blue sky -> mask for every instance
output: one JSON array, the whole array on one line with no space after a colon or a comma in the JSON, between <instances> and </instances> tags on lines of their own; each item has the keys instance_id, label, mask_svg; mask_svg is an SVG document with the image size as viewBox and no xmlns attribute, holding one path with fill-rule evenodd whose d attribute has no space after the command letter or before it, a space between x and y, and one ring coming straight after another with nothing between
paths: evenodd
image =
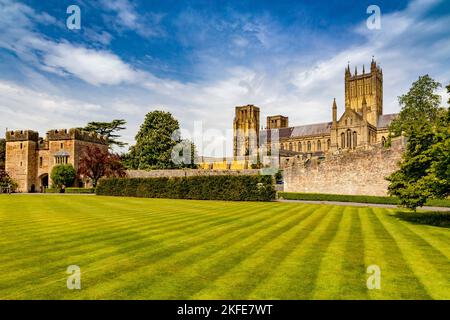
<instances>
[{"instance_id":1,"label":"blue sky","mask_svg":"<svg viewBox=\"0 0 450 320\"><path fill-rule=\"evenodd\" d=\"M206 137L222 137L208 142L203 154L218 155L231 151L231 146L223 143L230 138L234 106L252 103L259 106L263 117L270 114L283 114L289 116L291 125L330 121L332 99L337 98L339 113L343 112L343 84L344 69L348 61L362 71L362 64L369 65L372 55L381 64L384 74L384 113L398 112L397 96L403 93L418 76L427 73L443 83L450 83L450 1L439 0L389 1L257 1L250 0L231 1L151 1L109 0L87 1L24 1L0 0L0 127L6 128L39 130L43 134L47 129L80 126L91 120L107 121L116 118L125 118L129 124L123 138L131 143L146 113L157 108L171 111L189 132L200 125ZM66 26L66 9L72 3L81 7L81 30L69 30ZM381 30L370 30L366 27L367 7L373 3L381 8Z\"/></svg>"}]
</instances>

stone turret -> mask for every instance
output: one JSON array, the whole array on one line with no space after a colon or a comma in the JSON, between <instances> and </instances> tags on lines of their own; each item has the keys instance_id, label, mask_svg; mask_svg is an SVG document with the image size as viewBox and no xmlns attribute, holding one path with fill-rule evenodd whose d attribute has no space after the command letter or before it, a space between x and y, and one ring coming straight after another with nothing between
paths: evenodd
<instances>
[{"instance_id":1,"label":"stone turret","mask_svg":"<svg viewBox=\"0 0 450 320\"><path fill-rule=\"evenodd\" d=\"M332 119L333 125L336 125L337 119L337 109L336 98L334 98L332 108Z\"/></svg>"}]
</instances>

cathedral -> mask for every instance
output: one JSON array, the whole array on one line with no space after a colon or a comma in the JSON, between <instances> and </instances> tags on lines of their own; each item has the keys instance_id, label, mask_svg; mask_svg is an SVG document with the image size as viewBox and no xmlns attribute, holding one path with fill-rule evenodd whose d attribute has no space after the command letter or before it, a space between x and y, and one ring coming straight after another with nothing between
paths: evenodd
<instances>
[{"instance_id":1,"label":"cathedral","mask_svg":"<svg viewBox=\"0 0 450 320\"><path fill-rule=\"evenodd\" d=\"M383 71L372 58L368 73L363 66L362 73L358 74L357 67L352 75L349 64L345 69L345 111L338 119L336 99L331 103L331 121L327 122L296 126L290 126L288 117L281 115L268 116L266 120L266 127L260 130L260 109L253 105L236 107L233 126L234 130L234 159L243 159L256 154L261 153L261 149L265 150L264 154L270 154L270 150L276 148L281 156L292 156L302 154L307 154L315 156L323 156L328 152L335 152L368 149L375 145L385 145L388 135L388 127L391 121L395 118L396 114L383 114Z\"/></svg>"}]
</instances>

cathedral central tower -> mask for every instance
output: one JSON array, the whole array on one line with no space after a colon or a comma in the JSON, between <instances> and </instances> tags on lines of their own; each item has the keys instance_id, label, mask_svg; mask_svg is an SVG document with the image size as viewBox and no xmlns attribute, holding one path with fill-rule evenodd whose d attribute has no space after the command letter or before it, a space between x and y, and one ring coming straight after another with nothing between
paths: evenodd
<instances>
[{"instance_id":1,"label":"cathedral central tower","mask_svg":"<svg viewBox=\"0 0 450 320\"><path fill-rule=\"evenodd\" d=\"M345 73L345 109L349 108L363 115L363 101L367 102L367 121L371 124L376 127L378 121L378 117L383 114L383 75L382 70L372 58L370 70L367 74L364 65L361 74L358 74L356 66L353 76L351 73L349 64L347 67Z\"/></svg>"}]
</instances>

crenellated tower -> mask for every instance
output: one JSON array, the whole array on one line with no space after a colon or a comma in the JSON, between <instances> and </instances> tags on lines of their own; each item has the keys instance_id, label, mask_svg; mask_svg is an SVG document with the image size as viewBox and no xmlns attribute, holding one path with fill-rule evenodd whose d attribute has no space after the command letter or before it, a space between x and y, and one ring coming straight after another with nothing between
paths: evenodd
<instances>
[{"instance_id":1,"label":"crenellated tower","mask_svg":"<svg viewBox=\"0 0 450 320\"><path fill-rule=\"evenodd\" d=\"M357 68L355 66L355 73L351 75L350 66L348 65L345 71L345 109L350 108L362 115L363 113L363 102L366 102L367 121L374 126L377 126L378 117L383 114L383 75L382 70L373 59L372 59L369 73L366 73L365 66L363 66L362 73L358 74Z\"/></svg>"},{"instance_id":2,"label":"crenellated tower","mask_svg":"<svg viewBox=\"0 0 450 320\"><path fill-rule=\"evenodd\" d=\"M246 157L255 155L258 153L260 120L260 109L253 105L247 105L245 106L237 106L235 109L235 116L233 124L234 142L234 157Z\"/></svg>"}]
</instances>

